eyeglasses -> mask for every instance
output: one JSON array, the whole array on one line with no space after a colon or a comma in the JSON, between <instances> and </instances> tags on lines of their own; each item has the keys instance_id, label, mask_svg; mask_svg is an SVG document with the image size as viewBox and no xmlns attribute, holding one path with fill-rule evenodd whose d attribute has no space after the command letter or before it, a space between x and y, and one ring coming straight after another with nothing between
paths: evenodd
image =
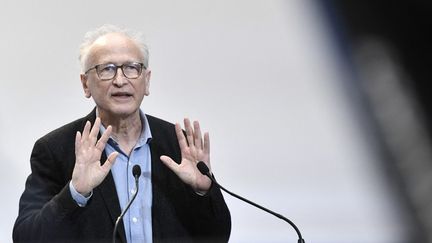
<instances>
[{"instance_id":1,"label":"eyeglasses","mask_svg":"<svg viewBox=\"0 0 432 243\"><path fill-rule=\"evenodd\" d=\"M109 63L96 65L85 72L85 74L94 69L95 69L98 76L100 80L105 81L112 80L117 74L118 67L119 68L121 68L124 76L129 79L134 79L138 78L141 74L143 69L145 70L146 68L143 63L134 62L130 62L120 65L116 65L112 63Z\"/></svg>"}]
</instances>

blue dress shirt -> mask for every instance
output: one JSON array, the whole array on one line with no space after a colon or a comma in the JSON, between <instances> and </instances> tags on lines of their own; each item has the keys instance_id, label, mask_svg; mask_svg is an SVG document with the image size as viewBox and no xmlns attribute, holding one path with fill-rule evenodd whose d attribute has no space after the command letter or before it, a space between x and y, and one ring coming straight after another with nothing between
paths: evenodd
<instances>
[{"instance_id":1,"label":"blue dress shirt","mask_svg":"<svg viewBox=\"0 0 432 243\"><path fill-rule=\"evenodd\" d=\"M125 154L120 148L117 142L111 136L109 139L105 148L105 152L107 156L116 150L119 154L115 162L111 169L116 188L121 210L123 210L136 191L135 184L135 180L132 174L132 167L137 164L141 166L141 175L139 181L139 191L135 200L125 215L123 219L127 242L129 243L144 242L152 243L152 217L151 213L152 203L151 163L151 156L149 142L152 137L146 116L141 110L140 115L143 129L137 143L129 155ZM71 193L73 198L81 207L85 206L91 195L87 198L80 195L70 183ZM106 128L101 125L100 130L102 134Z\"/></svg>"}]
</instances>

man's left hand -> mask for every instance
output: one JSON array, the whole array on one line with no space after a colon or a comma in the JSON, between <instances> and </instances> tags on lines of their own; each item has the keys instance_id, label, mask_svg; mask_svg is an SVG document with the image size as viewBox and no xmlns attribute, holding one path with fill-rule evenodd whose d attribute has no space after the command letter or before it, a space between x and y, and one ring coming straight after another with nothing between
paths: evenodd
<instances>
[{"instance_id":1,"label":"man's left hand","mask_svg":"<svg viewBox=\"0 0 432 243\"><path fill-rule=\"evenodd\" d=\"M180 124L176 123L175 127L177 138L180 146L182 159L181 163L177 163L169 157L164 155L160 157L161 161L169 168L185 183L191 186L196 193L205 194L210 189L211 181L207 176L201 174L201 173L196 166L199 161L203 161L210 169L210 146L209 135L206 131L202 137L200 126L198 121L194 121L192 126L190 120L186 118L184 122L186 138L181 128Z\"/></svg>"}]
</instances>

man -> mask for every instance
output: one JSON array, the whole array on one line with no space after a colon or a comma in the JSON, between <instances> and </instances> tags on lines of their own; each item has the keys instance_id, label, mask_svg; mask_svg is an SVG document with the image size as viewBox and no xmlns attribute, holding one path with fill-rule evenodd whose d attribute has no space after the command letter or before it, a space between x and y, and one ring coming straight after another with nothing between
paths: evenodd
<instances>
[{"instance_id":1,"label":"man","mask_svg":"<svg viewBox=\"0 0 432 243\"><path fill-rule=\"evenodd\" d=\"M202 136L199 123L184 119L185 134L179 124L174 125L145 114L139 109L144 96L149 95L149 83L151 72L148 67L148 50L137 35L114 26L105 26L88 33L80 49L80 60L82 67L81 81L85 96L95 101L97 107L88 115L51 132L36 142L31 157L31 174L27 180L25 190L20 200L19 214L14 226L13 242L110 242L115 221L132 196L137 193L137 197L121 223L116 237L118 242L226 242L229 238L231 226L230 215L221 193L196 167L197 161L203 161L210 167L210 146L208 132ZM143 169L139 180L139 191L136 190L131 168L137 164Z\"/></svg>"}]
</instances>

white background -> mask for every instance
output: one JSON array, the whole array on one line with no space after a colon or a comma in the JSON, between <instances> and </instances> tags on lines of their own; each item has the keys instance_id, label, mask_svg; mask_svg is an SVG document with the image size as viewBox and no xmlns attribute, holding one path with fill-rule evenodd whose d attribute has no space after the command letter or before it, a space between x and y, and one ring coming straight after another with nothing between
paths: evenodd
<instances>
[{"instance_id":1,"label":"white background","mask_svg":"<svg viewBox=\"0 0 432 243\"><path fill-rule=\"evenodd\" d=\"M78 46L85 32L106 23L118 24L144 32L150 47L150 66L152 70L151 95L143 100L142 107L146 112L172 122L180 121L185 117L199 120L211 136L213 170L221 183L232 190L292 219L298 226L307 242L405 242L400 208L391 194L392 187L383 181L377 160L363 125L343 84L350 82L344 68L337 64L329 37L330 30L312 0L268 1L201 1L197 0L177 1L6 1L1 2L0 15L0 68L0 188L1 202L0 242L11 242L12 227L18 212L18 201L29 173L29 156L35 140L53 129L87 114L93 107L93 101L85 98L79 82ZM296 242L295 232L284 222L225 195L232 214L231 242Z\"/></svg>"}]
</instances>

